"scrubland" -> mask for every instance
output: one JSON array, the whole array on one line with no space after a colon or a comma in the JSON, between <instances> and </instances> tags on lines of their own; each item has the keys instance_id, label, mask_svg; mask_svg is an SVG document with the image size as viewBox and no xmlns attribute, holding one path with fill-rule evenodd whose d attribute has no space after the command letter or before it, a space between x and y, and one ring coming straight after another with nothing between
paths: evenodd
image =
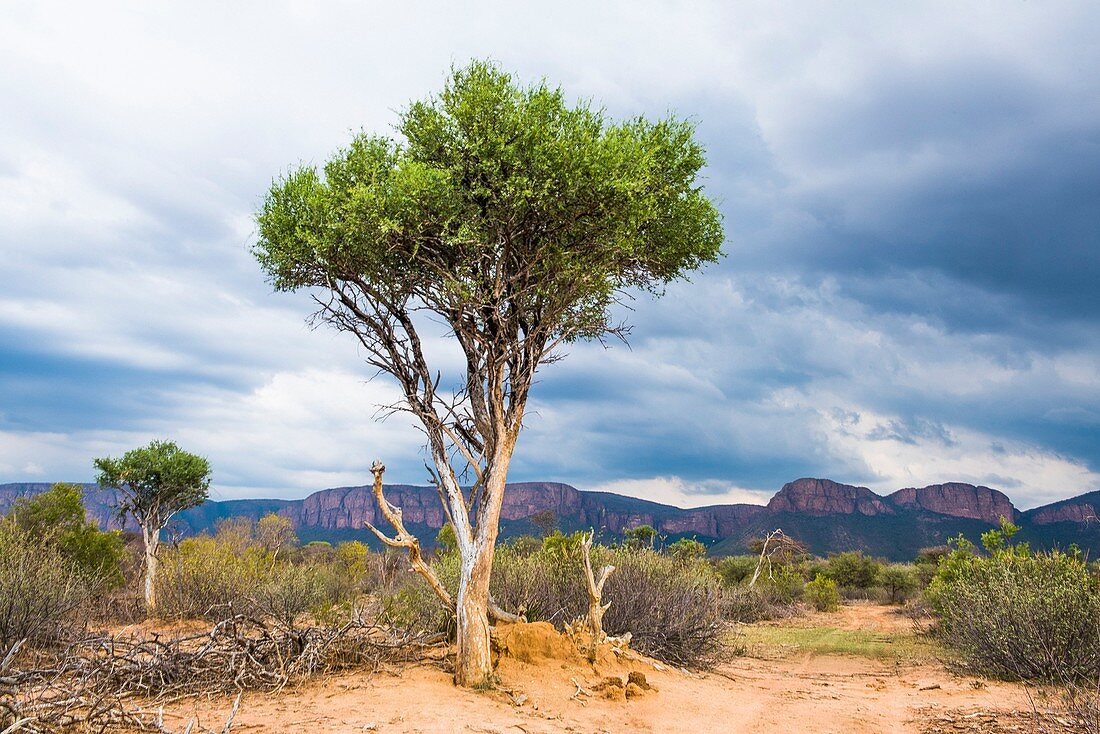
<instances>
[{"instance_id":1,"label":"scrubland","mask_svg":"<svg viewBox=\"0 0 1100 734\"><path fill-rule=\"evenodd\" d=\"M41 527L17 512L0 524L0 732L107 731L393 731L579 732L670 731L955 732L1064 731L1096 733L1100 648L1100 594L1095 567L1075 551L1041 553L1013 543L1009 524L988 533L980 550L962 541L924 552L911 564L886 564L854 551L816 559L795 541L756 542L753 554L712 560L695 540L668 544L643 529L612 545L593 547L593 564L615 566L604 591L606 641L595 649L579 623L588 609L579 533L517 538L498 547L491 590L497 604L526 620L496 627L496 684L483 690L459 689L450 682L453 618L400 554L375 552L360 542L299 544L289 524L277 517L224 523L215 535L184 539L163 549L155 610L146 610L136 593L137 553L121 538L84 526ZM444 585L456 584L458 564L444 531L431 563Z\"/></svg>"}]
</instances>

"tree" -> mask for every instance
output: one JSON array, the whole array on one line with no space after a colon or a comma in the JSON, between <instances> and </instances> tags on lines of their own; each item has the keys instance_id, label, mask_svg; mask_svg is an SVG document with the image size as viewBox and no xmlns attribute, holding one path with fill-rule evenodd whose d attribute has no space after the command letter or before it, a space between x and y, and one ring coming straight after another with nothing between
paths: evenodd
<instances>
[{"instance_id":1,"label":"tree","mask_svg":"<svg viewBox=\"0 0 1100 734\"><path fill-rule=\"evenodd\" d=\"M258 214L257 258L278 290L310 289L320 308L314 317L356 337L369 365L395 379L403 399L391 408L411 413L424 431L442 504L455 532L461 568L456 600L457 632L456 683L484 685L490 676L488 589L506 477L537 368L560 357L562 346L580 340L627 335L627 326L613 321L612 306L636 292L660 293L668 283L718 257L723 239L720 215L696 182L705 159L691 123L669 118L654 122L639 118L616 124L585 102L570 106L563 92L543 82L524 87L493 63L477 62L452 72L441 94L412 104L401 113L397 128L403 142L361 133L320 170L301 166L273 183ZM432 368L431 342L421 333L432 318L445 324L460 349L466 373L451 384ZM458 477L471 475L473 487L464 491ZM407 547L400 531L391 541Z\"/></svg>"},{"instance_id":2,"label":"tree","mask_svg":"<svg viewBox=\"0 0 1100 734\"><path fill-rule=\"evenodd\" d=\"M558 529L558 518L556 513L552 509L548 509L537 512L528 517L528 521L540 532L540 537L546 537Z\"/></svg>"},{"instance_id":3,"label":"tree","mask_svg":"<svg viewBox=\"0 0 1100 734\"><path fill-rule=\"evenodd\" d=\"M258 545L275 560L281 554L290 551L298 545L299 540L294 530L293 524L290 520L275 513L269 513L257 520L255 528L255 538Z\"/></svg>"},{"instance_id":4,"label":"tree","mask_svg":"<svg viewBox=\"0 0 1100 734\"><path fill-rule=\"evenodd\" d=\"M707 549L706 545L694 538L683 538L674 542L667 546L666 551L668 555L683 563L689 563L707 558Z\"/></svg>"},{"instance_id":5,"label":"tree","mask_svg":"<svg viewBox=\"0 0 1100 734\"><path fill-rule=\"evenodd\" d=\"M88 520L83 500L83 489L79 484L55 483L50 489L32 497L20 498L13 505L9 518L14 524L37 544L51 544L56 546L66 560L88 579L113 587L123 583L122 563L124 546L120 531L101 531L95 523Z\"/></svg>"},{"instance_id":6,"label":"tree","mask_svg":"<svg viewBox=\"0 0 1100 734\"><path fill-rule=\"evenodd\" d=\"M161 532L176 513L198 505L207 499L210 482L211 469L207 459L182 450L173 442L153 440L148 446L131 450L118 459L109 457L95 459L94 464L99 471L97 481L101 487L115 489L118 493L116 509L121 518L130 514L141 528L145 549L145 577L144 590L147 607L152 611L156 606L156 590L157 554Z\"/></svg>"},{"instance_id":7,"label":"tree","mask_svg":"<svg viewBox=\"0 0 1100 734\"><path fill-rule=\"evenodd\" d=\"M623 533L624 544L629 547L635 549L639 549L647 547L652 548L656 541L657 533L656 529L647 524L643 524L626 530Z\"/></svg>"}]
</instances>

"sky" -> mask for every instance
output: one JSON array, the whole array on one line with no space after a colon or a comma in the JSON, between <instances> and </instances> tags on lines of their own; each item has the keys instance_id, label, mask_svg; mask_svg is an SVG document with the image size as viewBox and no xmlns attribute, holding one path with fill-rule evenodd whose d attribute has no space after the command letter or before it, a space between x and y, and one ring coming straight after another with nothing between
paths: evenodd
<instances>
[{"instance_id":1,"label":"sky","mask_svg":"<svg viewBox=\"0 0 1100 734\"><path fill-rule=\"evenodd\" d=\"M419 2L6 2L0 33L0 481L91 481L93 460L167 437L212 461L215 498L303 496L324 487L366 484L373 458L387 462L389 482L424 483L422 436L404 415L381 420L376 406L394 401L397 389L367 368L348 335L308 327L308 296L274 293L252 255L254 214L273 178L301 163L319 164L358 131L391 134L400 109L441 89L450 66L491 58L526 82L547 78L574 99L591 99L613 119L670 114L695 121L709 161L701 183L725 216L725 258L655 298L632 302L630 344L575 345L564 360L541 370L509 479L556 481L686 506L765 501L784 483L803 476L824 477L881 491L953 480L993 486L1026 508L1100 488L1100 7L1090 2L887 3Z\"/></svg>"}]
</instances>

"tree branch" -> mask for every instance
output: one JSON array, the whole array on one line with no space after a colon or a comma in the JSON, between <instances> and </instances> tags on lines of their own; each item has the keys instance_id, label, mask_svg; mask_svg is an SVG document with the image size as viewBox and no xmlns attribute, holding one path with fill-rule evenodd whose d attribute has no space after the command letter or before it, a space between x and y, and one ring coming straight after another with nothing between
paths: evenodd
<instances>
[{"instance_id":1,"label":"tree branch","mask_svg":"<svg viewBox=\"0 0 1100 734\"><path fill-rule=\"evenodd\" d=\"M364 523L383 543L390 547L407 549L409 560L413 570L425 578L433 590L448 609L455 613L455 602L430 566L423 560L419 540L407 531L403 523L401 509L390 504L384 497L382 478L386 467L379 461L375 461L370 469L374 475L373 489L375 498L382 514L397 533L394 538L389 538L370 523Z\"/></svg>"}]
</instances>

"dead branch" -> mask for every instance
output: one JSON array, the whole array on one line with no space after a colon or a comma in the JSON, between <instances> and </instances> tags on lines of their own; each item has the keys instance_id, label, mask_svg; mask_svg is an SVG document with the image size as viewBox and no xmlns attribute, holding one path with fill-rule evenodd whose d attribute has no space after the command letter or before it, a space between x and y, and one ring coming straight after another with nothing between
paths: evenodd
<instances>
[{"instance_id":1,"label":"dead branch","mask_svg":"<svg viewBox=\"0 0 1100 734\"><path fill-rule=\"evenodd\" d=\"M761 541L761 548L757 566L748 586L752 588L758 580L765 565L768 570L768 577L772 579L772 557L777 556L793 556L805 552L805 545L785 534L782 529L777 529L767 534Z\"/></svg>"},{"instance_id":2,"label":"dead branch","mask_svg":"<svg viewBox=\"0 0 1100 734\"><path fill-rule=\"evenodd\" d=\"M388 547L407 549L409 561L412 569L423 577L448 609L455 611L455 602L430 566L424 561L419 540L406 529L403 523L401 509L389 503L384 497L382 481L385 469L384 464L376 460L372 465L371 470L374 475L373 492L380 511L397 533L393 538L387 536L370 523L364 524Z\"/></svg>"},{"instance_id":3,"label":"dead branch","mask_svg":"<svg viewBox=\"0 0 1100 734\"><path fill-rule=\"evenodd\" d=\"M584 537L581 545L583 561L589 604L588 612L586 621L592 638L591 647L589 654L590 661L595 662L598 656L599 645L606 639L602 624L603 616L612 603L602 604L602 594L604 586L609 576L616 568L612 565L606 565L600 570L598 577L594 575L591 560L591 549L594 538L594 531Z\"/></svg>"},{"instance_id":4,"label":"dead branch","mask_svg":"<svg viewBox=\"0 0 1100 734\"><path fill-rule=\"evenodd\" d=\"M0 675L0 733L42 734L73 729L94 731L114 727L165 734L177 734L164 725L163 704L196 694L238 694L221 734L229 734L244 690L276 691L291 683L353 667L376 669L388 662L418 658L437 643L425 636L412 634L357 617L342 626L291 628L238 615L216 624L207 632L171 639L96 634L76 640L49 658L38 652L26 669L14 670L10 664ZM147 709L129 703L130 698L145 700ZM197 726L192 721L185 731L190 732ZM5 659L9 664L15 655L9 654Z\"/></svg>"}]
</instances>

